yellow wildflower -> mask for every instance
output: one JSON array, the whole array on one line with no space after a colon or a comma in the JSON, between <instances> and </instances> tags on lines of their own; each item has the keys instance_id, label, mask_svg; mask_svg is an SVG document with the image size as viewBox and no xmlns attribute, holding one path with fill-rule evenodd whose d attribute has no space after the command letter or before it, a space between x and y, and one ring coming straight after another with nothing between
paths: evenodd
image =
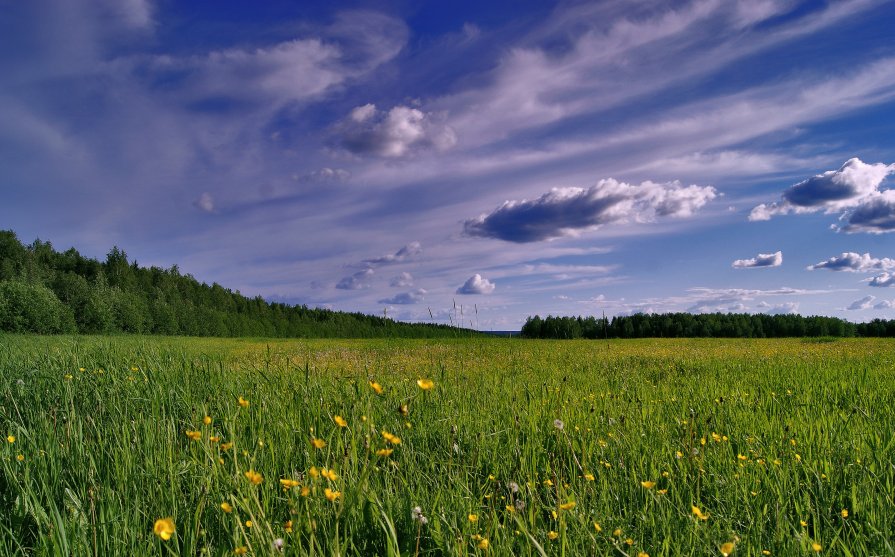
<instances>
[{"instance_id":1,"label":"yellow wildflower","mask_svg":"<svg viewBox=\"0 0 895 557\"><path fill-rule=\"evenodd\" d=\"M639 552L637 557L649 557L649 554L641 551L642 552Z\"/></svg>"},{"instance_id":2,"label":"yellow wildflower","mask_svg":"<svg viewBox=\"0 0 895 557\"><path fill-rule=\"evenodd\" d=\"M284 523L284 528L287 533L292 533L293 529L293 520L289 520Z\"/></svg>"},{"instance_id":3,"label":"yellow wildflower","mask_svg":"<svg viewBox=\"0 0 895 557\"><path fill-rule=\"evenodd\" d=\"M593 481L595 480L595 476L594 475L590 473L586 473L584 476L584 480L585 479L588 481Z\"/></svg>"},{"instance_id":4,"label":"yellow wildflower","mask_svg":"<svg viewBox=\"0 0 895 557\"><path fill-rule=\"evenodd\" d=\"M812 550L817 553L821 552L823 548L821 544L817 542L812 542L811 547Z\"/></svg>"},{"instance_id":5,"label":"yellow wildflower","mask_svg":"<svg viewBox=\"0 0 895 557\"><path fill-rule=\"evenodd\" d=\"M489 541L487 538L483 538L477 543L477 548L483 550L487 550L489 547Z\"/></svg>"},{"instance_id":6,"label":"yellow wildflower","mask_svg":"<svg viewBox=\"0 0 895 557\"><path fill-rule=\"evenodd\" d=\"M343 417L339 415L335 415L333 418L334 422L340 427L342 428L347 427L347 422Z\"/></svg>"},{"instance_id":7,"label":"yellow wildflower","mask_svg":"<svg viewBox=\"0 0 895 557\"><path fill-rule=\"evenodd\" d=\"M310 493L310 487L307 486L303 486L300 493L302 497L307 497Z\"/></svg>"},{"instance_id":8,"label":"yellow wildflower","mask_svg":"<svg viewBox=\"0 0 895 557\"><path fill-rule=\"evenodd\" d=\"M26 459L25 458L23 454L19 454L16 456L16 460L20 462L22 462Z\"/></svg>"},{"instance_id":9,"label":"yellow wildflower","mask_svg":"<svg viewBox=\"0 0 895 557\"><path fill-rule=\"evenodd\" d=\"M243 555L247 553L249 549L245 546L239 546L233 550L233 554L236 555Z\"/></svg>"},{"instance_id":10,"label":"yellow wildflower","mask_svg":"<svg viewBox=\"0 0 895 557\"><path fill-rule=\"evenodd\" d=\"M219 436L209 436L208 440L213 443L216 443L220 441L221 437Z\"/></svg>"},{"instance_id":11,"label":"yellow wildflower","mask_svg":"<svg viewBox=\"0 0 895 557\"><path fill-rule=\"evenodd\" d=\"M249 401L240 396L238 399L238 404L243 408L248 408L250 405Z\"/></svg>"},{"instance_id":12,"label":"yellow wildflower","mask_svg":"<svg viewBox=\"0 0 895 557\"><path fill-rule=\"evenodd\" d=\"M620 538L622 534L623 533L621 528L616 528L613 532L613 537Z\"/></svg>"},{"instance_id":13,"label":"yellow wildflower","mask_svg":"<svg viewBox=\"0 0 895 557\"><path fill-rule=\"evenodd\" d=\"M576 506L576 505L575 501L570 501L559 505L560 510L570 510Z\"/></svg>"},{"instance_id":14,"label":"yellow wildflower","mask_svg":"<svg viewBox=\"0 0 895 557\"><path fill-rule=\"evenodd\" d=\"M551 530L552 531L548 532L547 536L550 540L554 540L558 538L559 536L560 535L556 532Z\"/></svg>"},{"instance_id":15,"label":"yellow wildflower","mask_svg":"<svg viewBox=\"0 0 895 557\"><path fill-rule=\"evenodd\" d=\"M417 384L423 391L428 391L434 388L434 382L428 379L418 379Z\"/></svg>"},{"instance_id":16,"label":"yellow wildflower","mask_svg":"<svg viewBox=\"0 0 895 557\"><path fill-rule=\"evenodd\" d=\"M469 514L468 516L468 520L473 523L478 521L478 516L475 514Z\"/></svg>"},{"instance_id":17,"label":"yellow wildflower","mask_svg":"<svg viewBox=\"0 0 895 557\"><path fill-rule=\"evenodd\" d=\"M248 520L244 523L246 528L252 528L253 526L253 522L250 520Z\"/></svg>"},{"instance_id":18,"label":"yellow wildflower","mask_svg":"<svg viewBox=\"0 0 895 557\"><path fill-rule=\"evenodd\" d=\"M709 514L707 513L703 513L701 509L694 505L691 508L692 512L698 519L703 520L708 520L709 516Z\"/></svg>"},{"instance_id":19,"label":"yellow wildflower","mask_svg":"<svg viewBox=\"0 0 895 557\"><path fill-rule=\"evenodd\" d=\"M286 491L301 484L296 480L287 478L283 478L278 481L283 486L283 490Z\"/></svg>"},{"instance_id":20,"label":"yellow wildflower","mask_svg":"<svg viewBox=\"0 0 895 557\"><path fill-rule=\"evenodd\" d=\"M212 419L211 417L206 415L205 417L204 415L203 421L204 425L211 425L212 423Z\"/></svg>"},{"instance_id":21,"label":"yellow wildflower","mask_svg":"<svg viewBox=\"0 0 895 557\"><path fill-rule=\"evenodd\" d=\"M167 541L175 534L175 525L172 518L168 517L166 518L162 518L155 521L153 530L154 534L163 540Z\"/></svg>"},{"instance_id":22,"label":"yellow wildflower","mask_svg":"<svg viewBox=\"0 0 895 557\"><path fill-rule=\"evenodd\" d=\"M733 542L725 542L719 547L720 551L724 557L728 557L729 555L733 553L735 545Z\"/></svg>"},{"instance_id":23,"label":"yellow wildflower","mask_svg":"<svg viewBox=\"0 0 895 557\"><path fill-rule=\"evenodd\" d=\"M381 433L384 439L391 444L396 445L401 443L401 439L398 437L384 430Z\"/></svg>"},{"instance_id":24,"label":"yellow wildflower","mask_svg":"<svg viewBox=\"0 0 895 557\"><path fill-rule=\"evenodd\" d=\"M309 469L308 474L313 478L318 478L320 474L319 469L315 466L313 466Z\"/></svg>"},{"instance_id":25,"label":"yellow wildflower","mask_svg":"<svg viewBox=\"0 0 895 557\"><path fill-rule=\"evenodd\" d=\"M233 443L232 442L229 442L221 444L221 448L223 451L227 451L231 449L233 445Z\"/></svg>"},{"instance_id":26,"label":"yellow wildflower","mask_svg":"<svg viewBox=\"0 0 895 557\"><path fill-rule=\"evenodd\" d=\"M646 489L650 489L654 487L655 486L655 482L651 481L641 481L641 486Z\"/></svg>"},{"instance_id":27,"label":"yellow wildflower","mask_svg":"<svg viewBox=\"0 0 895 557\"><path fill-rule=\"evenodd\" d=\"M324 494L327 500L334 502L341 496L341 492L332 490L328 488L324 489Z\"/></svg>"},{"instance_id":28,"label":"yellow wildflower","mask_svg":"<svg viewBox=\"0 0 895 557\"><path fill-rule=\"evenodd\" d=\"M263 480L263 476L255 471L250 469L244 473L245 476L252 484L257 485L261 484Z\"/></svg>"},{"instance_id":29,"label":"yellow wildflower","mask_svg":"<svg viewBox=\"0 0 895 557\"><path fill-rule=\"evenodd\" d=\"M322 468L321 475L325 478L329 479L331 481L335 481L338 479L338 475L334 469L330 469Z\"/></svg>"},{"instance_id":30,"label":"yellow wildflower","mask_svg":"<svg viewBox=\"0 0 895 557\"><path fill-rule=\"evenodd\" d=\"M191 430L187 430L186 432L186 436L195 441L199 441L201 439L202 435L200 431Z\"/></svg>"},{"instance_id":31,"label":"yellow wildflower","mask_svg":"<svg viewBox=\"0 0 895 557\"><path fill-rule=\"evenodd\" d=\"M515 513L515 507L512 505L506 505L505 510L510 513Z\"/></svg>"},{"instance_id":32,"label":"yellow wildflower","mask_svg":"<svg viewBox=\"0 0 895 557\"><path fill-rule=\"evenodd\" d=\"M849 514L849 513L848 509L842 509L840 514L843 519L846 518L848 518Z\"/></svg>"},{"instance_id":33,"label":"yellow wildflower","mask_svg":"<svg viewBox=\"0 0 895 557\"><path fill-rule=\"evenodd\" d=\"M596 531L598 532L602 532L602 528L599 523L595 522L593 524Z\"/></svg>"},{"instance_id":34,"label":"yellow wildflower","mask_svg":"<svg viewBox=\"0 0 895 557\"><path fill-rule=\"evenodd\" d=\"M323 441L325 440L313 437L312 436L311 443L316 449L321 449L325 447L326 445L326 441Z\"/></svg>"},{"instance_id":35,"label":"yellow wildflower","mask_svg":"<svg viewBox=\"0 0 895 557\"><path fill-rule=\"evenodd\" d=\"M369 384L370 386L374 391L377 395L381 395L383 391L383 387L377 382L373 381L370 381Z\"/></svg>"},{"instance_id":36,"label":"yellow wildflower","mask_svg":"<svg viewBox=\"0 0 895 557\"><path fill-rule=\"evenodd\" d=\"M393 449L384 448L376 451L376 455L386 457L392 454L393 450Z\"/></svg>"},{"instance_id":37,"label":"yellow wildflower","mask_svg":"<svg viewBox=\"0 0 895 557\"><path fill-rule=\"evenodd\" d=\"M8 435L7 438L8 443L13 443L16 441L16 437L13 435Z\"/></svg>"},{"instance_id":38,"label":"yellow wildflower","mask_svg":"<svg viewBox=\"0 0 895 557\"><path fill-rule=\"evenodd\" d=\"M221 502L220 507L224 512L228 514L232 512L233 508L230 504L226 502Z\"/></svg>"}]
</instances>

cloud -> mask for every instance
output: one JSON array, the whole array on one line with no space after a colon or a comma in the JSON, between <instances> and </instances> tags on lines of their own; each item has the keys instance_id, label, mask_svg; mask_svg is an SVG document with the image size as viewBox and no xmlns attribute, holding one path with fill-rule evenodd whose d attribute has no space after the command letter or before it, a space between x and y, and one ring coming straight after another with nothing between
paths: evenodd
<instances>
[{"instance_id":1,"label":"cloud","mask_svg":"<svg viewBox=\"0 0 895 557\"><path fill-rule=\"evenodd\" d=\"M869 286L874 287L890 287L895 286L895 274L891 274L887 272L885 272L873 278L869 281Z\"/></svg>"},{"instance_id":2,"label":"cloud","mask_svg":"<svg viewBox=\"0 0 895 557\"><path fill-rule=\"evenodd\" d=\"M481 294L483 295L492 293L497 286L477 273L468 279L464 284L464 285L457 289L456 293L463 295L474 295Z\"/></svg>"},{"instance_id":3,"label":"cloud","mask_svg":"<svg viewBox=\"0 0 895 557\"><path fill-rule=\"evenodd\" d=\"M390 282L390 286L395 287L409 287L413 286L413 276L408 272L402 272L401 274L392 278Z\"/></svg>"},{"instance_id":4,"label":"cloud","mask_svg":"<svg viewBox=\"0 0 895 557\"><path fill-rule=\"evenodd\" d=\"M852 210L862 211L861 207L868 203L873 202L871 206L866 207L853 225L853 230L848 229L852 223L842 229L848 232L859 231L882 227L879 231L895 230L895 200L888 196L882 197L879 189L886 177L895 172L895 165L886 165L881 163L867 164L855 157L845 162L840 169L827 171L807 179L792 186L783 192L781 201L755 206L749 216L749 221L763 221L777 215L811 213L822 211L828 214L839 212L847 215ZM885 215L889 202L888 213L890 221L887 229Z\"/></svg>"},{"instance_id":5,"label":"cloud","mask_svg":"<svg viewBox=\"0 0 895 557\"><path fill-rule=\"evenodd\" d=\"M732 264L732 268L756 268L777 267L781 265L783 260L782 251L778 251L770 254L760 254L755 258L735 260Z\"/></svg>"},{"instance_id":6,"label":"cloud","mask_svg":"<svg viewBox=\"0 0 895 557\"><path fill-rule=\"evenodd\" d=\"M418 255L422 252L421 244L418 242L411 242L403 247L393 254L389 254L378 257L363 260L363 263L372 266L378 266L399 263Z\"/></svg>"},{"instance_id":7,"label":"cloud","mask_svg":"<svg viewBox=\"0 0 895 557\"><path fill-rule=\"evenodd\" d=\"M795 302L786 302L781 304L775 305L766 309L763 313L767 313L771 315L781 315L792 314L797 313L799 307L799 303Z\"/></svg>"},{"instance_id":8,"label":"cloud","mask_svg":"<svg viewBox=\"0 0 895 557\"><path fill-rule=\"evenodd\" d=\"M853 252L843 252L841 255L832 257L829 259L807 267L808 270L814 270L825 269L833 271L860 272L887 271L895 269L895 259L887 258L874 258L868 253L860 254Z\"/></svg>"},{"instance_id":9,"label":"cloud","mask_svg":"<svg viewBox=\"0 0 895 557\"><path fill-rule=\"evenodd\" d=\"M298 175L293 176L295 180L301 182L328 183L340 183L348 181L351 177L351 172L346 169L325 167L300 176Z\"/></svg>"},{"instance_id":10,"label":"cloud","mask_svg":"<svg viewBox=\"0 0 895 557\"><path fill-rule=\"evenodd\" d=\"M374 274L374 270L370 268L366 268L353 274L353 275L342 278L336 285L336 289L347 290L357 290L369 288L369 279Z\"/></svg>"},{"instance_id":11,"label":"cloud","mask_svg":"<svg viewBox=\"0 0 895 557\"><path fill-rule=\"evenodd\" d=\"M214 200L211 194L207 192L203 192L198 199L194 202L194 206L204 211L212 214L215 210Z\"/></svg>"},{"instance_id":12,"label":"cloud","mask_svg":"<svg viewBox=\"0 0 895 557\"><path fill-rule=\"evenodd\" d=\"M851 303L845 310L851 311L869 309L877 297L869 295L862 298Z\"/></svg>"},{"instance_id":13,"label":"cloud","mask_svg":"<svg viewBox=\"0 0 895 557\"><path fill-rule=\"evenodd\" d=\"M424 289L416 289L418 290L398 294L390 298L381 299L376 303L385 304L404 305L415 304L423 301L427 291Z\"/></svg>"},{"instance_id":14,"label":"cloud","mask_svg":"<svg viewBox=\"0 0 895 557\"><path fill-rule=\"evenodd\" d=\"M679 182L657 183L648 181L636 186L611 179L602 179L598 184L589 188L555 188L535 200L507 201L490 213L464 222L464 232L467 236L493 238L519 243L535 242L572 235L610 223L649 222L659 217L689 217L718 195L712 186L682 186Z\"/></svg>"},{"instance_id":15,"label":"cloud","mask_svg":"<svg viewBox=\"0 0 895 557\"><path fill-rule=\"evenodd\" d=\"M891 232L895 231L895 190L887 190L868 197L854 210L845 217L846 225L835 227L839 231L850 233L862 232L876 234ZM895 164L889 167L895 172Z\"/></svg>"},{"instance_id":16,"label":"cloud","mask_svg":"<svg viewBox=\"0 0 895 557\"><path fill-rule=\"evenodd\" d=\"M874 305L874 309L892 309L895 305L895 301L889 300L882 300Z\"/></svg>"},{"instance_id":17,"label":"cloud","mask_svg":"<svg viewBox=\"0 0 895 557\"><path fill-rule=\"evenodd\" d=\"M424 150L444 151L454 146L458 140L454 130L442 122L442 117L408 106L396 106L387 111L379 111L374 104L367 104L353 109L348 117L337 126L341 147L356 155L372 155L387 158L400 158Z\"/></svg>"}]
</instances>

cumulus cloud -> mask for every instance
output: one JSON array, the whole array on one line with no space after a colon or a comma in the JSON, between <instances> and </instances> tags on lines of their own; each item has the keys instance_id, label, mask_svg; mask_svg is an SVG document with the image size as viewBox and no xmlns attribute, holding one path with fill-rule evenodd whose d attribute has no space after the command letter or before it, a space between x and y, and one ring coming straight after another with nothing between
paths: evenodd
<instances>
[{"instance_id":1,"label":"cumulus cloud","mask_svg":"<svg viewBox=\"0 0 895 557\"><path fill-rule=\"evenodd\" d=\"M390 298L380 299L377 303L385 304L404 305L415 304L424 300L425 294L428 292L424 289L416 289L418 290L398 294Z\"/></svg>"},{"instance_id":2,"label":"cumulus cloud","mask_svg":"<svg viewBox=\"0 0 895 557\"><path fill-rule=\"evenodd\" d=\"M868 164L857 158L851 158L840 169L827 171L798 183L785 190L780 201L754 207L749 216L749 221L763 221L777 215L811 213L822 211L828 214L839 213L846 224L838 229L847 232L886 232L895 230L895 197L888 191L880 191L881 186L888 175L895 173L895 165L886 165L882 163Z\"/></svg>"},{"instance_id":3,"label":"cumulus cloud","mask_svg":"<svg viewBox=\"0 0 895 557\"><path fill-rule=\"evenodd\" d=\"M487 279L484 278L478 273L468 279L464 284L464 285L457 289L456 293L463 295L490 294L495 290L496 285Z\"/></svg>"},{"instance_id":4,"label":"cumulus cloud","mask_svg":"<svg viewBox=\"0 0 895 557\"><path fill-rule=\"evenodd\" d=\"M895 303L891 300L882 300L874 305L874 309L891 309L895 307Z\"/></svg>"},{"instance_id":5,"label":"cumulus cloud","mask_svg":"<svg viewBox=\"0 0 895 557\"><path fill-rule=\"evenodd\" d=\"M378 266L399 263L418 255L422 252L421 244L418 242L411 242L403 247L393 254L389 254L378 257L363 260L363 263L372 266Z\"/></svg>"},{"instance_id":6,"label":"cumulus cloud","mask_svg":"<svg viewBox=\"0 0 895 557\"><path fill-rule=\"evenodd\" d=\"M340 145L349 152L359 155L372 155L387 158L400 158L422 150L432 149L442 151L449 149L456 144L457 138L454 130L443 122L443 117L408 106L396 106L387 111L379 110L373 103L353 108L348 117L336 127L340 137Z\"/></svg>"},{"instance_id":7,"label":"cumulus cloud","mask_svg":"<svg viewBox=\"0 0 895 557\"><path fill-rule=\"evenodd\" d=\"M214 199L211 194L207 192L203 192L198 199L194 202L194 206L205 212L211 213L215 211Z\"/></svg>"},{"instance_id":8,"label":"cumulus cloud","mask_svg":"<svg viewBox=\"0 0 895 557\"><path fill-rule=\"evenodd\" d=\"M795 302L786 302L781 304L780 304L769 307L763 312L772 315L780 315L793 314L797 313L799 307L799 303Z\"/></svg>"},{"instance_id":9,"label":"cumulus cloud","mask_svg":"<svg viewBox=\"0 0 895 557\"><path fill-rule=\"evenodd\" d=\"M778 251L770 254L760 254L755 258L735 260L732 264L732 268L756 268L777 267L781 265L783 260L782 251Z\"/></svg>"},{"instance_id":10,"label":"cumulus cloud","mask_svg":"<svg viewBox=\"0 0 895 557\"><path fill-rule=\"evenodd\" d=\"M895 286L895 274L891 274L887 272L885 272L873 278L869 281L869 286L874 287L890 287Z\"/></svg>"},{"instance_id":11,"label":"cumulus cloud","mask_svg":"<svg viewBox=\"0 0 895 557\"><path fill-rule=\"evenodd\" d=\"M589 188L555 188L535 200L507 201L492 212L464 222L464 233L469 236L494 238L519 243L542 241L572 235L610 223L650 222L660 217L689 217L718 195L712 186L683 186L677 181L665 183L644 182L637 186L610 179L602 179L598 184Z\"/></svg>"},{"instance_id":12,"label":"cumulus cloud","mask_svg":"<svg viewBox=\"0 0 895 557\"><path fill-rule=\"evenodd\" d=\"M835 229L848 233L863 232L867 233L878 234L895 231L895 190L887 190L870 196L865 200L853 211L844 216L845 224ZM892 171L895 172L895 165L891 165Z\"/></svg>"},{"instance_id":13,"label":"cumulus cloud","mask_svg":"<svg viewBox=\"0 0 895 557\"><path fill-rule=\"evenodd\" d=\"M349 290L358 290L368 288L370 285L369 280L374 273L374 270L370 268L366 268L351 275L343 278L336 284L336 289Z\"/></svg>"},{"instance_id":14,"label":"cumulus cloud","mask_svg":"<svg viewBox=\"0 0 895 557\"><path fill-rule=\"evenodd\" d=\"M860 254L853 252L843 252L841 255L832 257L826 260L807 267L808 270L812 270L825 269L833 271L860 272L865 272L886 271L895 269L895 259L887 258L874 258L868 253Z\"/></svg>"},{"instance_id":15,"label":"cumulus cloud","mask_svg":"<svg viewBox=\"0 0 895 557\"><path fill-rule=\"evenodd\" d=\"M398 288L401 287L409 287L413 286L414 282L413 276L408 272L402 272L401 274L396 276L392 278L390 282L390 286Z\"/></svg>"},{"instance_id":16,"label":"cumulus cloud","mask_svg":"<svg viewBox=\"0 0 895 557\"><path fill-rule=\"evenodd\" d=\"M871 295L869 295L862 298L851 303L846 309L850 311L861 310L869 309L872 305L876 297Z\"/></svg>"}]
</instances>

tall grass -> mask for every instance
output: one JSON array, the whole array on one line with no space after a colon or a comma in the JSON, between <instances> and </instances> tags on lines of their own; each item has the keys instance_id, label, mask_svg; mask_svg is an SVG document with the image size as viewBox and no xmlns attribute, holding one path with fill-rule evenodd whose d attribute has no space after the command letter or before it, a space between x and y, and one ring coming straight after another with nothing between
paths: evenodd
<instances>
[{"instance_id":1,"label":"tall grass","mask_svg":"<svg viewBox=\"0 0 895 557\"><path fill-rule=\"evenodd\" d=\"M290 555L720 555L722 549L744 555L893 554L895 531L895 355L891 341L846 340L824 343L740 340L557 342L504 339L428 341L270 341L139 338L0 336L0 418L5 429L0 477L0 554L9 555L230 555L234 553ZM152 533L156 520L171 517L176 530L168 541ZM435 388L423 391L416 380L432 379Z\"/></svg>"}]
</instances>

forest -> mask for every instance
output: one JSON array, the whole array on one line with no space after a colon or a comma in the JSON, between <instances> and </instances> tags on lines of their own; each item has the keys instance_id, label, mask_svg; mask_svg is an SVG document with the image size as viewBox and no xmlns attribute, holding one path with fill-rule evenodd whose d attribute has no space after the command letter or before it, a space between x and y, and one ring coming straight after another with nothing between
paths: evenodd
<instances>
[{"instance_id":1,"label":"forest","mask_svg":"<svg viewBox=\"0 0 895 557\"><path fill-rule=\"evenodd\" d=\"M29 245L22 244L13 231L0 231L0 332L57 334L68 333L99 334L123 333L223 337L340 338L400 337L404 338L461 336L475 334L470 330L435 324L412 324L360 313L349 313L266 301L260 296L249 298L215 283L208 285L180 272L176 265L168 269L140 266L117 247L112 248L103 262L83 256L73 248L58 253L49 242L36 240Z\"/></svg>"},{"instance_id":2,"label":"forest","mask_svg":"<svg viewBox=\"0 0 895 557\"><path fill-rule=\"evenodd\" d=\"M776 315L735 313L716 313L696 314L695 313L636 314L610 318L548 316L544 318L536 316L528 318L521 331L521 336L529 338L580 339L624 338L771 338L804 337L895 337L895 320L876 319L866 323L852 323L835 317L817 316L805 317L793 314Z\"/></svg>"}]
</instances>

